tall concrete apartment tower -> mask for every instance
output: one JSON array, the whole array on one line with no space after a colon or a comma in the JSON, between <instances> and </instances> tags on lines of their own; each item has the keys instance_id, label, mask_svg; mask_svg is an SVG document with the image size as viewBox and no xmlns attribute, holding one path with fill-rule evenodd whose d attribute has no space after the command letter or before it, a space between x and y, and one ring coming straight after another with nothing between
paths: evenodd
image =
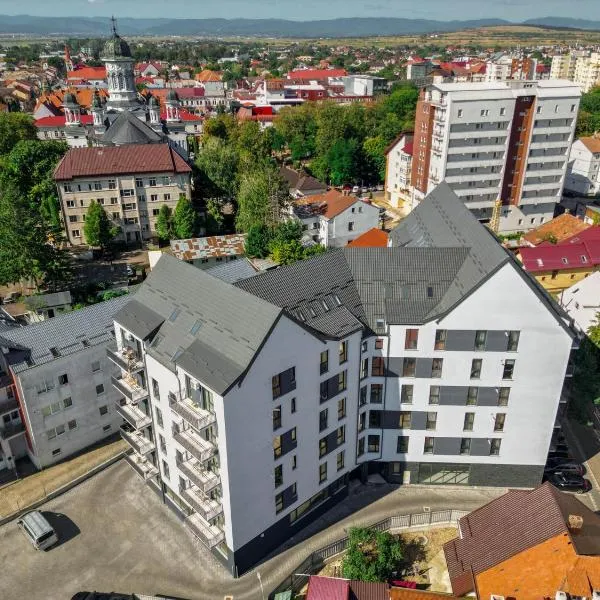
<instances>
[{"instance_id":1,"label":"tall concrete apartment tower","mask_svg":"<svg viewBox=\"0 0 600 600\"><path fill-rule=\"evenodd\" d=\"M559 80L537 81L510 81L489 83L447 83L433 84L424 90L417 106L411 179L416 201L420 201L444 179L480 221L489 223L495 202L501 198L502 206L499 232L504 233L529 230L552 218L556 204L561 198L567 161L575 129L581 90L575 83Z\"/></svg>"}]
</instances>

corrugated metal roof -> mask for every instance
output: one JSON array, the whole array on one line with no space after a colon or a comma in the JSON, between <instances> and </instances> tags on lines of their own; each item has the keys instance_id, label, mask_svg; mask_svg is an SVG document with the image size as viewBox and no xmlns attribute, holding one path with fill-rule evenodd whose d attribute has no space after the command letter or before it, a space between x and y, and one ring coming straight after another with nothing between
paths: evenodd
<instances>
[{"instance_id":1,"label":"corrugated metal roof","mask_svg":"<svg viewBox=\"0 0 600 600\"><path fill-rule=\"evenodd\" d=\"M349 580L330 577L318 576L311 576L309 581L306 600L348 600L349 596L350 584Z\"/></svg>"},{"instance_id":2,"label":"corrugated metal roof","mask_svg":"<svg viewBox=\"0 0 600 600\"><path fill-rule=\"evenodd\" d=\"M245 258L241 258L234 261L230 261L218 264L206 270L207 273L224 281L232 284L236 282L253 276L257 274L257 272L249 261Z\"/></svg>"}]
</instances>

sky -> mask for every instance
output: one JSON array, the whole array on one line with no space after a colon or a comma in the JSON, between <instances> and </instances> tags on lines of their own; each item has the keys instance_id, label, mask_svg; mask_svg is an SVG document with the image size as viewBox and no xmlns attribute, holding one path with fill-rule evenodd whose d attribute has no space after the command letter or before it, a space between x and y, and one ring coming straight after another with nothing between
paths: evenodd
<instances>
[{"instance_id":1,"label":"sky","mask_svg":"<svg viewBox=\"0 0 600 600\"><path fill-rule=\"evenodd\" d=\"M76 16L89 17L98 16L135 17L200 18L280 18L296 20L310 20L346 17L393 17L444 20L490 18L501 18L513 21L520 21L535 17L556 16L600 20L600 0L486 0L341 0L127 0L42 0L28 0L25 4L11 0L0 0L0 13L9 15L24 14L40 16Z\"/></svg>"}]
</instances>

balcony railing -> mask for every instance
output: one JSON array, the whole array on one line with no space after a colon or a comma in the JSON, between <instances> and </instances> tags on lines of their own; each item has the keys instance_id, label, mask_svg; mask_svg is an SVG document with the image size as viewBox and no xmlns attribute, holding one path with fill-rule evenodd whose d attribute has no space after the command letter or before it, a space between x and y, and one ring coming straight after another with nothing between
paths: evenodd
<instances>
[{"instance_id":1,"label":"balcony railing","mask_svg":"<svg viewBox=\"0 0 600 600\"><path fill-rule=\"evenodd\" d=\"M201 464L194 459L190 459L183 461L177 461L177 464L182 473L188 477L197 487L205 493L209 492L220 484L220 479L219 475L211 471L206 470L202 468Z\"/></svg>"},{"instance_id":2,"label":"balcony railing","mask_svg":"<svg viewBox=\"0 0 600 600\"><path fill-rule=\"evenodd\" d=\"M0 430L0 439L7 440L12 438L25 432L25 425L22 423L12 423L4 426L4 428Z\"/></svg>"},{"instance_id":3,"label":"balcony railing","mask_svg":"<svg viewBox=\"0 0 600 600\"><path fill-rule=\"evenodd\" d=\"M130 347L126 347L120 350L118 348L116 342L107 347L107 357L122 369L130 372L134 372L143 369L144 365L143 361L136 351Z\"/></svg>"},{"instance_id":4,"label":"balcony railing","mask_svg":"<svg viewBox=\"0 0 600 600\"><path fill-rule=\"evenodd\" d=\"M158 468L146 459L134 454L127 454L125 457L126 460L138 474L145 481L158 475Z\"/></svg>"},{"instance_id":5,"label":"balcony railing","mask_svg":"<svg viewBox=\"0 0 600 600\"><path fill-rule=\"evenodd\" d=\"M139 385L133 377L111 376L111 381L114 387L124 396L132 402L136 403L145 398L148 397L148 390Z\"/></svg>"},{"instance_id":6,"label":"balcony railing","mask_svg":"<svg viewBox=\"0 0 600 600\"><path fill-rule=\"evenodd\" d=\"M152 421L151 417L146 414L134 405L129 403L123 404L116 402L116 408L118 413L136 429L138 430L151 425Z\"/></svg>"},{"instance_id":7,"label":"balcony railing","mask_svg":"<svg viewBox=\"0 0 600 600\"><path fill-rule=\"evenodd\" d=\"M0 402L0 414L10 412L16 410L19 406L18 402L16 398L11 398Z\"/></svg>"},{"instance_id":8,"label":"balcony railing","mask_svg":"<svg viewBox=\"0 0 600 600\"><path fill-rule=\"evenodd\" d=\"M185 519L185 521L194 535L199 538L201 542L209 548L212 548L222 542L225 538L224 532L218 527L205 522L200 515L192 514L191 516Z\"/></svg>"},{"instance_id":9,"label":"balcony railing","mask_svg":"<svg viewBox=\"0 0 600 600\"><path fill-rule=\"evenodd\" d=\"M222 507L221 503L204 495L198 490L193 487L185 488L180 487L180 494L192 507L196 512L202 516L204 520L209 521L213 519L217 516L222 513Z\"/></svg>"},{"instance_id":10,"label":"balcony railing","mask_svg":"<svg viewBox=\"0 0 600 600\"><path fill-rule=\"evenodd\" d=\"M201 462L204 462L211 458L216 452L216 448L213 444L202 438L198 435L193 433L192 430L180 431L174 426L173 435L175 440Z\"/></svg>"},{"instance_id":11,"label":"balcony railing","mask_svg":"<svg viewBox=\"0 0 600 600\"><path fill-rule=\"evenodd\" d=\"M129 430L122 426L120 429L121 436L125 441L129 443L132 448L141 455L145 455L154 450L155 446L154 442L143 436L141 433Z\"/></svg>"},{"instance_id":12,"label":"balcony railing","mask_svg":"<svg viewBox=\"0 0 600 600\"><path fill-rule=\"evenodd\" d=\"M213 424L216 420L216 416L212 413L201 408L188 398L181 399L177 394L169 393L169 403L172 411L181 417L196 429L200 430Z\"/></svg>"}]
</instances>

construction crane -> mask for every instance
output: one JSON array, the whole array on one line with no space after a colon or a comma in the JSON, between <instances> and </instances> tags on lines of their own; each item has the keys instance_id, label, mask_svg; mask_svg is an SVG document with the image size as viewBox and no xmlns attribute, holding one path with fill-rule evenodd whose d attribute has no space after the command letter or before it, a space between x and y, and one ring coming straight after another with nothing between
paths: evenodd
<instances>
[{"instance_id":1,"label":"construction crane","mask_svg":"<svg viewBox=\"0 0 600 600\"><path fill-rule=\"evenodd\" d=\"M493 208L492 215L490 220L489 225L490 230L496 234L498 234L500 223L501 211L503 203L501 198L498 198L495 203Z\"/></svg>"}]
</instances>

